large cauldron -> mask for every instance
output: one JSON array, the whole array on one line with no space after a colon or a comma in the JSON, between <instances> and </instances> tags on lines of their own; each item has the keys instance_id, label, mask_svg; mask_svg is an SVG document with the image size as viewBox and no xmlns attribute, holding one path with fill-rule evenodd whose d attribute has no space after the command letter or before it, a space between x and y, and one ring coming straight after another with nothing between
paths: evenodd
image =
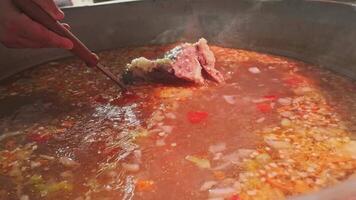
<instances>
[{"instance_id":1,"label":"large cauldron","mask_svg":"<svg viewBox=\"0 0 356 200\"><path fill-rule=\"evenodd\" d=\"M202 36L208 39L210 43L222 46L239 48L270 53L294 58L329 68L337 72L356 79L356 4L342 1L315 0L196 0L148 0L144 1L130 1L123 3L106 3L93 6L69 8L65 8L66 20L71 25L74 32L94 51L113 49L120 47L168 43L179 41L193 41ZM34 50L10 50L0 46L0 79L4 78L30 67L52 60L70 56L65 51L52 49ZM350 182L336 186L336 191L332 190L319 193L318 196L303 197L303 199L332 199L333 194L337 193L341 196L349 191L355 190L356 182Z\"/></svg>"}]
</instances>

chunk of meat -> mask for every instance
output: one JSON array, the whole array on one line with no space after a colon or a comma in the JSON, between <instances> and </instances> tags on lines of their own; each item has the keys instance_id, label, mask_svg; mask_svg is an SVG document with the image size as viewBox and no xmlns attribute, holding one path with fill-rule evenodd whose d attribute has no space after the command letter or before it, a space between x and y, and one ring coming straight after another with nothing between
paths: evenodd
<instances>
[{"instance_id":1,"label":"chunk of meat","mask_svg":"<svg viewBox=\"0 0 356 200\"><path fill-rule=\"evenodd\" d=\"M202 76L202 68L198 59L197 52L195 46L188 44L182 46L182 48L180 53L178 54L176 59L172 62L172 66L175 76L190 81L201 84L204 83L204 79Z\"/></svg>"},{"instance_id":2,"label":"chunk of meat","mask_svg":"<svg viewBox=\"0 0 356 200\"><path fill-rule=\"evenodd\" d=\"M209 47L206 40L202 38L198 42L193 44L189 43L185 43L174 48L166 53L162 59L150 60L143 57L135 59L129 64L128 63L124 77L125 80L139 78L146 80L152 80L159 81L167 78L167 76L172 79L180 79L200 84L204 84L204 77L202 72L204 71L209 78L219 83L225 82L221 73L215 69L215 58L213 53Z\"/></svg>"},{"instance_id":3,"label":"chunk of meat","mask_svg":"<svg viewBox=\"0 0 356 200\"><path fill-rule=\"evenodd\" d=\"M207 40L203 38L202 38L194 45L196 45L198 53L198 58L200 63L203 68L207 73L212 78L219 83L220 83L224 82L224 78L222 74L217 70L215 68L215 57L213 53L210 49L207 43Z\"/></svg>"}]
</instances>

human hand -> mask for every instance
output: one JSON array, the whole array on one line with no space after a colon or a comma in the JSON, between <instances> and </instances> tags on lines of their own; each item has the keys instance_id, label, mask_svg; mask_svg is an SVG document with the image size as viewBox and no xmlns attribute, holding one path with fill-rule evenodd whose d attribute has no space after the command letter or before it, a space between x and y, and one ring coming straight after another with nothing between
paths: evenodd
<instances>
[{"instance_id":1,"label":"human hand","mask_svg":"<svg viewBox=\"0 0 356 200\"><path fill-rule=\"evenodd\" d=\"M38 23L34 21L17 9L11 0L0 0L0 42L4 44L7 48L58 48L71 49L73 48L73 44L70 40L55 33L49 30L45 27ZM55 4L52 0L32 0L36 3L44 10L56 20L61 20L64 18L64 14ZM70 26L63 24L67 29Z\"/></svg>"}]
</instances>

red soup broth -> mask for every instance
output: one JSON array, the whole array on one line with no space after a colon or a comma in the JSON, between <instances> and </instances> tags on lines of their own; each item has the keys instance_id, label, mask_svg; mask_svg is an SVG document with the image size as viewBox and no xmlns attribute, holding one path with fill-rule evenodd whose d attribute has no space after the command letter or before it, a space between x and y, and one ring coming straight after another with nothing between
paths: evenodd
<instances>
[{"instance_id":1,"label":"red soup broth","mask_svg":"<svg viewBox=\"0 0 356 200\"><path fill-rule=\"evenodd\" d=\"M0 199L36 200L41 199L109 200L114 199L195 199L219 199L238 200L261 199L284 199L289 196L315 191L352 176L356 169L355 133L356 129L356 84L351 80L319 67L286 58L248 51L211 46L217 60L216 66L226 78L226 84L217 84L209 81L203 86L176 84L141 83L129 86L130 95L122 95L117 86L94 69L85 67L79 60L66 60L50 63L25 71L2 82L0 86L0 194ZM115 73L119 73L131 59L141 56L159 57L173 45L127 48L100 53L103 62Z\"/></svg>"}]
</instances>

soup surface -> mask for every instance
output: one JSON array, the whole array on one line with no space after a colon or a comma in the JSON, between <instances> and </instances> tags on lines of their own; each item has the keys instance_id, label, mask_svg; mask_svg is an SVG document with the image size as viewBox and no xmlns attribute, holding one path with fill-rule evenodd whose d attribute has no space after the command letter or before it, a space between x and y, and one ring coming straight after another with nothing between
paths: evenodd
<instances>
[{"instance_id":1,"label":"soup surface","mask_svg":"<svg viewBox=\"0 0 356 200\"><path fill-rule=\"evenodd\" d=\"M226 83L220 85L210 82L205 85L143 83L130 86L130 94L122 95L117 86L93 68L87 68L79 60L68 60L52 62L12 77L0 84L0 199L36 200L41 199L109 200L114 199L173 199L217 199L239 200L262 199L284 199L288 196L311 192L334 184L351 176L356 170L356 84L350 80L315 66L285 58L241 50L211 46L217 60L216 66L225 75ZM157 58L174 45L118 49L100 54L104 63L115 73L119 74L124 66L136 57Z\"/></svg>"}]
</instances>

